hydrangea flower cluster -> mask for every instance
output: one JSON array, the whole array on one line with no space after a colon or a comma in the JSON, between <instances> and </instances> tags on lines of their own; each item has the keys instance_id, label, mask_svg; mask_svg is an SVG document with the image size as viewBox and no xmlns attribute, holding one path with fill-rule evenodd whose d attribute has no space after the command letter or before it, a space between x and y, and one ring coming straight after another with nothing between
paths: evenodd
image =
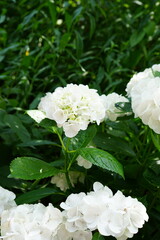
<instances>
[{"instance_id":1,"label":"hydrangea flower cluster","mask_svg":"<svg viewBox=\"0 0 160 240\"><path fill-rule=\"evenodd\" d=\"M107 95L100 96L95 89L89 89L89 87L81 84L80 85L72 84L68 84L65 88L60 87L56 88L53 93L47 93L46 96L42 97L38 106L38 110L28 110L27 114L37 122L39 123L45 118L47 118L55 121L58 127L62 127L66 136L71 138L77 135L80 130L86 130L90 122L91 123L95 123L99 125L102 122L106 119L108 119L112 121L116 121L117 117L120 117L126 115L118 109L114 106L118 102L128 102L128 99L116 93L112 93Z\"/></svg>"},{"instance_id":2,"label":"hydrangea flower cluster","mask_svg":"<svg viewBox=\"0 0 160 240\"><path fill-rule=\"evenodd\" d=\"M143 224L148 221L148 217L145 206L140 202L136 199L129 197L125 197L122 192L118 191L114 196L112 192L108 187L104 187L101 183L97 182L93 185L94 192L93 190L87 194L83 193L76 194L72 194L67 198L66 202L62 202L60 206L64 209L66 219L65 228L70 232L74 232L78 230L85 231L88 229L91 231L98 230L102 236L112 236L119 240L125 240L132 237L136 233L137 233L139 228L142 228Z\"/></svg>"},{"instance_id":3,"label":"hydrangea flower cluster","mask_svg":"<svg viewBox=\"0 0 160 240\"><path fill-rule=\"evenodd\" d=\"M127 86L126 90L128 95L131 99L132 109L135 115L135 117L139 117L142 121L143 123L147 125L157 133L160 134L160 102L159 98L160 94L160 64L156 64L140 73L135 74L131 79Z\"/></svg>"},{"instance_id":4,"label":"hydrangea flower cluster","mask_svg":"<svg viewBox=\"0 0 160 240\"><path fill-rule=\"evenodd\" d=\"M93 89L89 89L89 87L81 84L80 85L72 84L68 84L65 88L59 87L52 93L47 93L45 97L41 98L41 100L39 104L38 109L44 113L45 113L46 117L57 122L58 127L63 127L64 132L67 137L72 137L76 136L79 131L87 129L89 123L95 122L99 125L104 119L105 115L105 110L100 96L98 95L97 90Z\"/></svg>"},{"instance_id":5,"label":"hydrangea flower cluster","mask_svg":"<svg viewBox=\"0 0 160 240\"><path fill-rule=\"evenodd\" d=\"M2 213L1 228L1 232L2 236L7 237L8 240L20 240L18 239L25 240L52 240L56 234L59 226L62 222L62 214L60 210L56 208L54 208L52 204L49 204L46 208L43 204L40 203L36 204L23 204L5 211Z\"/></svg>"},{"instance_id":6,"label":"hydrangea flower cluster","mask_svg":"<svg viewBox=\"0 0 160 240\"><path fill-rule=\"evenodd\" d=\"M129 197L125 197L119 190L114 196L110 188L103 186L100 182L95 182L93 186L94 191L92 191L86 194L82 192L78 194L70 194L64 203L63 201L60 205L63 211L61 211L50 204L47 207L40 203L36 204L24 204L17 206L15 205L11 207L4 208L1 214L1 232L2 238L9 240L64 240L92 240L92 231L97 230L99 231L101 235L114 237L118 240L124 240L133 237L148 219L145 206L136 199ZM3 192L8 191L3 188ZM4 205L8 205L6 201Z\"/></svg>"}]
</instances>

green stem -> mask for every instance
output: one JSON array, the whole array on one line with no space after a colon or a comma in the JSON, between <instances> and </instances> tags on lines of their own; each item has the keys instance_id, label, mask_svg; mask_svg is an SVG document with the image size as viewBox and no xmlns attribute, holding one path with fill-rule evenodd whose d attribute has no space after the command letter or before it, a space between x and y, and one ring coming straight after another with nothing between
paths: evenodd
<instances>
[{"instance_id":1,"label":"green stem","mask_svg":"<svg viewBox=\"0 0 160 240\"><path fill-rule=\"evenodd\" d=\"M32 183L32 184L30 188L30 190L32 190L36 187L40 180L40 179L36 180Z\"/></svg>"},{"instance_id":2,"label":"green stem","mask_svg":"<svg viewBox=\"0 0 160 240\"><path fill-rule=\"evenodd\" d=\"M56 132L60 141L62 148L64 151L65 161L64 166L66 179L69 186L69 188L73 189L71 188L73 188L69 177L69 170L71 166L73 161L71 159L70 163L69 160L68 153L73 153L77 151L75 150L68 150L68 147L70 143L70 139L68 138L66 146L65 146L62 138L58 131Z\"/></svg>"},{"instance_id":3,"label":"green stem","mask_svg":"<svg viewBox=\"0 0 160 240\"><path fill-rule=\"evenodd\" d=\"M57 132L58 137L60 141L61 145L64 150L64 151L68 151L67 150L62 139L61 135Z\"/></svg>"},{"instance_id":4,"label":"green stem","mask_svg":"<svg viewBox=\"0 0 160 240\"><path fill-rule=\"evenodd\" d=\"M65 174L67 182L70 189L72 189L73 188L69 177L69 172L67 170Z\"/></svg>"}]
</instances>

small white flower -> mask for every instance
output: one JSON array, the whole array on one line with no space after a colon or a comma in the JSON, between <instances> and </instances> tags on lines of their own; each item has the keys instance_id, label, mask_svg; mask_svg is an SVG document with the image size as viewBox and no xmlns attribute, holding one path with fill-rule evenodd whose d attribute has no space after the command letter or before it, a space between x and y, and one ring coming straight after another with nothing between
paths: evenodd
<instances>
[{"instance_id":1,"label":"small white flower","mask_svg":"<svg viewBox=\"0 0 160 240\"><path fill-rule=\"evenodd\" d=\"M85 159L80 155L75 159L77 160L77 164L80 166L85 168L88 169L92 167L92 163ZM90 146L87 147L89 148L94 148L94 147L90 145Z\"/></svg>"},{"instance_id":2,"label":"small white flower","mask_svg":"<svg viewBox=\"0 0 160 240\"><path fill-rule=\"evenodd\" d=\"M94 122L99 125L104 119L105 115L105 110L102 101L101 97L98 95L97 90L91 89L84 85L68 84L65 88L59 87L52 93L47 93L45 97L41 98L38 108L41 111L45 114L47 118L51 119L57 122L58 127L63 127L66 136L71 138L77 135L80 130L87 130L88 124Z\"/></svg>"},{"instance_id":3,"label":"small white flower","mask_svg":"<svg viewBox=\"0 0 160 240\"><path fill-rule=\"evenodd\" d=\"M116 121L117 117L121 117L125 115L126 115L126 113L122 113L118 108L116 108L115 104L119 102L128 102L128 99L123 96L120 95L114 92L110 94L109 93L106 97L106 95L102 95L101 97L104 103L105 108L106 112L106 114L105 118L110 120L112 121Z\"/></svg>"},{"instance_id":4,"label":"small white flower","mask_svg":"<svg viewBox=\"0 0 160 240\"><path fill-rule=\"evenodd\" d=\"M84 168L88 169L92 167L92 163L86 160L80 155L79 155L76 160L77 160L77 164L80 166L84 167Z\"/></svg>"},{"instance_id":5,"label":"small white flower","mask_svg":"<svg viewBox=\"0 0 160 240\"><path fill-rule=\"evenodd\" d=\"M64 191L65 192L68 188L69 190L69 187L66 177L64 173L58 173L58 174L52 177L51 179L51 183L54 184L62 190L60 191ZM83 173L79 172L70 171L69 174L69 176L70 182L73 188L78 181L82 183L84 183L84 179L85 177Z\"/></svg>"},{"instance_id":6,"label":"small white flower","mask_svg":"<svg viewBox=\"0 0 160 240\"><path fill-rule=\"evenodd\" d=\"M1 187L0 188L0 217L1 219L1 215L3 211L11 208L16 206L16 202L14 200L16 197L16 195L12 192L8 190Z\"/></svg>"},{"instance_id":7,"label":"small white flower","mask_svg":"<svg viewBox=\"0 0 160 240\"><path fill-rule=\"evenodd\" d=\"M63 20L62 19L58 19L56 22L57 25L61 25L63 22Z\"/></svg>"}]
</instances>

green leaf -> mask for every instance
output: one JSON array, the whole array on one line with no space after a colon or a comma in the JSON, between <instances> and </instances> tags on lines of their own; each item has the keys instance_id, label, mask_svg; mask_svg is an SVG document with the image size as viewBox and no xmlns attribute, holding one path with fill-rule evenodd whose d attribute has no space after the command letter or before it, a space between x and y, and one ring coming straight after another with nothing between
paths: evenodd
<instances>
[{"instance_id":1,"label":"green leaf","mask_svg":"<svg viewBox=\"0 0 160 240\"><path fill-rule=\"evenodd\" d=\"M133 47L140 43L144 37L145 36L145 32L143 31L139 32L135 31L134 32L131 36L129 41L131 46L132 47Z\"/></svg>"},{"instance_id":2,"label":"green leaf","mask_svg":"<svg viewBox=\"0 0 160 240\"><path fill-rule=\"evenodd\" d=\"M77 58L80 58L82 54L83 50L83 41L82 37L79 32L75 30L76 38L76 50Z\"/></svg>"},{"instance_id":3,"label":"green leaf","mask_svg":"<svg viewBox=\"0 0 160 240\"><path fill-rule=\"evenodd\" d=\"M83 9L83 7L81 6L75 10L73 16L73 20L77 18L81 13Z\"/></svg>"},{"instance_id":4,"label":"green leaf","mask_svg":"<svg viewBox=\"0 0 160 240\"><path fill-rule=\"evenodd\" d=\"M25 180L34 180L41 179L45 178L50 177L59 173L61 171L51 166L50 164L43 161L39 159L31 157L18 157L12 161L10 167L11 175L16 178L19 178Z\"/></svg>"},{"instance_id":5,"label":"green leaf","mask_svg":"<svg viewBox=\"0 0 160 240\"><path fill-rule=\"evenodd\" d=\"M60 41L60 43L59 47L60 51L63 51L67 45L70 39L70 33L65 33L62 37Z\"/></svg>"},{"instance_id":6,"label":"green leaf","mask_svg":"<svg viewBox=\"0 0 160 240\"><path fill-rule=\"evenodd\" d=\"M92 38L94 31L95 33L96 23L95 18L90 14L88 13L89 18L90 22L90 34L89 32L90 40Z\"/></svg>"},{"instance_id":7,"label":"green leaf","mask_svg":"<svg viewBox=\"0 0 160 240\"><path fill-rule=\"evenodd\" d=\"M42 128L50 129L50 130L54 127L56 127L56 122L53 120L51 120L47 118L43 119L39 124L39 126L44 127Z\"/></svg>"},{"instance_id":8,"label":"green leaf","mask_svg":"<svg viewBox=\"0 0 160 240\"><path fill-rule=\"evenodd\" d=\"M104 238L101 234L100 236L100 233L97 232L93 235L92 240L104 240Z\"/></svg>"},{"instance_id":9,"label":"green leaf","mask_svg":"<svg viewBox=\"0 0 160 240\"><path fill-rule=\"evenodd\" d=\"M154 186L159 187L160 187L160 160L156 160L158 161L153 161L151 165L147 168L143 174L144 178L151 184Z\"/></svg>"},{"instance_id":10,"label":"green leaf","mask_svg":"<svg viewBox=\"0 0 160 240\"><path fill-rule=\"evenodd\" d=\"M99 85L101 83L105 75L105 73L104 68L100 66L98 69L98 73L97 76L96 81Z\"/></svg>"},{"instance_id":11,"label":"green leaf","mask_svg":"<svg viewBox=\"0 0 160 240\"><path fill-rule=\"evenodd\" d=\"M34 10L29 14L26 16L25 16L23 21L18 27L18 29L21 29L30 22L33 17L39 12L35 9L36 10Z\"/></svg>"},{"instance_id":12,"label":"green leaf","mask_svg":"<svg viewBox=\"0 0 160 240\"><path fill-rule=\"evenodd\" d=\"M23 147L37 146L46 145L59 145L55 142L54 142L47 140L31 140L33 141L29 141L25 143L18 144L18 146Z\"/></svg>"},{"instance_id":13,"label":"green leaf","mask_svg":"<svg viewBox=\"0 0 160 240\"><path fill-rule=\"evenodd\" d=\"M93 141L94 141L95 145L99 148L109 151L111 151L125 155L135 157L136 155L132 148L129 144L129 143L125 141L120 138L111 136L107 137L106 134L98 133L100 134L97 134Z\"/></svg>"},{"instance_id":14,"label":"green leaf","mask_svg":"<svg viewBox=\"0 0 160 240\"><path fill-rule=\"evenodd\" d=\"M51 188L39 188L41 189L34 190L23 194L16 198L16 202L18 205L21 204L30 203L34 203L35 201L39 201L41 199L53 194L57 194L60 193L56 190Z\"/></svg>"},{"instance_id":15,"label":"green leaf","mask_svg":"<svg viewBox=\"0 0 160 240\"><path fill-rule=\"evenodd\" d=\"M131 102L117 102L115 105L115 107L123 112L127 112L132 113Z\"/></svg>"},{"instance_id":16,"label":"green leaf","mask_svg":"<svg viewBox=\"0 0 160 240\"><path fill-rule=\"evenodd\" d=\"M72 17L67 11L65 14L65 22L67 26L67 30L69 31L71 27L72 23Z\"/></svg>"},{"instance_id":17,"label":"green leaf","mask_svg":"<svg viewBox=\"0 0 160 240\"><path fill-rule=\"evenodd\" d=\"M6 16L5 15L1 15L0 18L0 24L4 22L6 18Z\"/></svg>"},{"instance_id":18,"label":"green leaf","mask_svg":"<svg viewBox=\"0 0 160 240\"><path fill-rule=\"evenodd\" d=\"M15 115L7 114L4 119L5 122L19 138L22 142L26 142L31 140L30 134L29 133L22 123L20 119L16 116Z\"/></svg>"},{"instance_id":19,"label":"green leaf","mask_svg":"<svg viewBox=\"0 0 160 240\"><path fill-rule=\"evenodd\" d=\"M156 147L159 152L160 150L160 136L152 131L153 130L150 130L151 136L151 138L155 147Z\"/></svg>"},{"instance_id":20,"label":"green leaf","mask_svg":"<svg viewBox=\"0 0 160 240\"><path fill-rule=\"evenodd\" d=\"M14 43L10 45L6 48L3 48L3 50L0 50L0 55L2 55L2 56L7 53L9 52L7 51L13 50L17 50L17 48L21 45L18 43Z\"/></svg>"},{"instance_id":21,"label":"green leaf","mask_svg":"<svg viewBox=\"0 0 160 240\"><path fill-rule=\"evenodd\" d=\"M105 151L95 148L83 148L78 150L79 154L85 159L89 161L95 165L96 165L104 169L106 169L113 172L117 173L124 178L123 168L120 162L113 156L109 153Z\"/></svg>"},{"instance_id":22,"label":"green leaf","mask_svg":"<svg viewBox=\"0 0 160 240\"><path fill-rule=\"evenodd\" d=\"M155 31L156 23L153 21L149 21L148 25L144 28L144 31L149 35L153 35L154 31Z\"/></svg>"},{"instance_id":23,"label":"green leaf","mask_svg":"<svg viewBox=\"0 0 160 240\"><path fill-rule=\"evenodd\" d=\"M52 21L52 24L55 25L56 24L57 14L56 9L56 5L54 4L55 3L49 0L47 3L49 10Z\"/></svg>"},{"instance_id":24,"label":"green leaf","mask_svg":"<svg viewBox=\"0 0 160 240\"><path fill-rule=\"evenodd\" d=\"M89 125L88 129L84 131L82 130L74 137L70 139L68 148L70 149L68 150L75 150L86 147L92 140L94 137L97 131L96 126L94 125L90 126ZM65 137L64 141L67 145L67 142L68 138L66 138Z\"/></svg>"}]
</instances>

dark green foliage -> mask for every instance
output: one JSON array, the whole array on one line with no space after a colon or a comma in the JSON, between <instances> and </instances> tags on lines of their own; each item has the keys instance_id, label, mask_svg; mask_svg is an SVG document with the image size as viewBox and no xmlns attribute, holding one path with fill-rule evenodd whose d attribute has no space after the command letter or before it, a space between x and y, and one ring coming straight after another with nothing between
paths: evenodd
<instances>
[{"instance_id":1,"label":"dark green foliage","mask_svg":"<svg viewBox=\"0 0 160 240\"><path fill-rule=\"evenodd\" d=\"M80 131L76 137L69 139L63 136L62 129L57 128L54 121L46 120L42 121L40 125L36 123L25 113L27 109L36 109L41 97L47 92L52 92L56 88L70 83L81 84L87 84L92 88L97 89L100 94L107 94L114 91L125 95L126 84L133 74L160 62L160 31L159 27L160 17L160 5L158 0L137 1L123 0L57 0L53 1L47 0L0 0L0 79L1 83L0 94L0 150L1 154L0 169L0 185L15 192L17 196L17 204L34 203L41 199L42 202L52 202L57 204L71 192L90 191L93 182L99 181L108 186L115 192L119 189L125 194L137 198L147 206L150 219L146 226L132 239L159 240L160 210L160 168L159 162L160 140L159 136L150 130L137 119L133 119L133 115L122 119L118 122L106 122L97 127L91 126L85 131ZM85 174L85 184L74 189L70 188L66 195L50 183L50 177L59 172L65 172L66 176L70 169ZM91 169L87 170L76 165L75 159L80 154L95 165ZM92 240L114 239L100 236L99 233L95 233ZM131 105L127 104L123 110L127 112ZM87 148L88 145L95 146L99 149ZM40 177L39 172L47 171ZM155 76L160 76L158 72L154 72ZM64 165L64 159L69 161ZM11 163L11 172L8 170ZM117 106L121 109L120 102Z\"/></svg>"}]
</instances>

